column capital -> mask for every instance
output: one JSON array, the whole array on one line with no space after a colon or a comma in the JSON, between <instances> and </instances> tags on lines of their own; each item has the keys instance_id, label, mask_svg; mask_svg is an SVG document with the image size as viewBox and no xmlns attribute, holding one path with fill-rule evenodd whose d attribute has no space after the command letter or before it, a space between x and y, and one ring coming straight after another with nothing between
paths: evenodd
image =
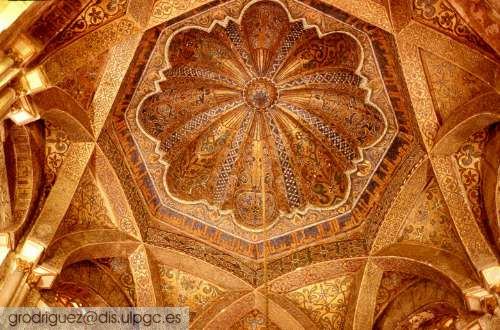
<instances>
[{"instance_id":1,"label":"column capital","mask_svg":"<svg viewBox=\"0 0 500 330\"><path fill-rule=\"evenodd\" d=\"M17 270L23 273L28 274L32 269L34 265L33 262L30 262L20 257L16 257L15 261L16 269Z\"/></svg>"},{"instance_id":2,"label":"column capital","mask_svg":"<svg viewBox=\"0 0 500 330\"><path fill-rule=\"evenodd\" d=\"M6 56L11 58L14 62L14 65L19 66L31 59L37 52L39 47L33 42L31 38L21 33L15 40L5 51Z\"/></svg>"},{"instance_id":3,"label":"column capital","mask_svg":"<svg viewBox=\"0 0 500 330\"><path fill-rule=\"evenodd\" d=\"M497 294L500 294L500 267L499 265L495 265L484 269L480 271L483 281L484 284L487 289Z\"/></svg>"},{"instance_id":4,"label":"column capital","mask_svg":"<svg viewBox=\"0 0 500 330\"><path fill-rule=\"evenodd\" d=\"M498 306L498 302L496 296L485 289L479 286L468 289L464 292L466 305L470 311L493 314Z\"/></svg>"}]
</instances>

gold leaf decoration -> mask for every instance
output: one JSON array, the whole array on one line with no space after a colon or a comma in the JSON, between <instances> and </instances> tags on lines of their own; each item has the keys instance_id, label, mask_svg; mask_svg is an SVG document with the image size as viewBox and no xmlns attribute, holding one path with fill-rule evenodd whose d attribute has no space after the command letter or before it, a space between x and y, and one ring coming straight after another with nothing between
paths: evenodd
<instances>
[{"instance_id":1,"label":"gold leaf decoration","mask_svg":"<svg viewBox=\"0 0 500 330\"><path fill-rule=\"evenodd\" d=\"M188 306L190 309L190 319L193 320L197 314L222 295L224 290L204 280L179 270L160 265L161 287L167 306Z\"/></svg>"},{"instance_id":2,"label":"gold leaf decoration","mask_svg":"<svg viewBox=\"0 0 500 330\"><path fill-rule=\"evenodd\" d=\"M290 299L300 308L322 329L343 329L347 310L349 302L351 288L353 281L351 277L344 276L335 279L317 283L289 292L286 296Z\"/></svg>"}]
</instances>

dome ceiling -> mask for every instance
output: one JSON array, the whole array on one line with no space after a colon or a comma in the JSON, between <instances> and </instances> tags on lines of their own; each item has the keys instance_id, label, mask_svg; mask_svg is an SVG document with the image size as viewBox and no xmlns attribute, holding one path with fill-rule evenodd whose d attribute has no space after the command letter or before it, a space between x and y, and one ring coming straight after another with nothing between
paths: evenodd
<instances>
[{"instance_id":1,"label":"dome ceiling","mask_svg":"<svg viewBox=\"0 0 500 330\"><path fill-rule=\"evenodd\" d=\"M386 130L386 120L383 113L371 102L365 80L358 70L363 64L363 50L354 37L344 32L334 32L319 36L316 28L305 28L303 22L291 22L284 8L275 2L258 2L245 10L240 24L230 20L226 27L217 25L209 32L194 28L179 32L171 39L167 51L169 69L162 72L165 79L159 82L159 91L147 97L138 111L139 125L157 145L156 150L165 166L164 185L173 198L190 203L204 203L222 212L228 211L238 225L249 231L269 228L279 221L288 221L291 214L314 209L318 211L336 209L345 204L351 191L351 175L365 176L371 173L379 159L365 160L365 150L379 143Z\"/></svg>"},{"instance_id":2,"label":"dome ceiling","mask_svg":"<svg viewBox=\"0 0 500 330\"><path fill-rule=\"evenodd\" d=\"M12 62L18 40L39 45L31 62L13 64L19 75L8 84L40 115L39 121L19 126L10 120L2 121L4 142L0 147L0 215L4 225L3 268L6 305L41 306L189 306L190 329L236 329L255 326L280 329L383 329L490 325L495 328L492 313L499 284L498 252L500 231L496 221L500 132L497 53L492 52L488 20L478 24L465 0L352 1L332 0L134 0L70 1L51 0L40 6L34 5L0 39L7 40L4 61ZM24 87L35 67L46 87L24 97ZM28 283L19 280L20 270Z\"/></svg>"},{"instance_id":3,"label":"dome ceiling","mask_svg":"<svg viewBox=\"0 0 500 330\"><path fill-rule=\"evenodd\" d=\"M115 142L121 145L151 218L145 220L150 238L163 236L152 232L166 226L239 254L254 258L263 257L262 243L271 244L266 253L280 253L295 246L340 238L342 233L359 238L359 230L376 230L377 204L389 186L401 184L404 175L393 177L405 158L421 151L413 136L414 130L392 36L381 29L355 19L332 7L322 8L323 13L296 1L255 1L233 0L220 5L204 8L201 13L175 21L163 23L147 31L136 54L114 115ZM419 156L413 156L410 162L417 162ZM359 248L364 249L365 244L360 239Z\"/></svg>"}]
</instances>

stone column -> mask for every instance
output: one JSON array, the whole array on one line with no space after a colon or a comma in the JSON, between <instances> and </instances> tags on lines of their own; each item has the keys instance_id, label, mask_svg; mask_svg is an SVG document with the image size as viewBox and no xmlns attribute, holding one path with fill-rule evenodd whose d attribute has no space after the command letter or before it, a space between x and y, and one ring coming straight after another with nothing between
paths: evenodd
<instances>
[{"instance_id":1,"label":"stone column","mask_svg":"<svg viewBox=\"0 0 500 330\"><path fill-rule=\"evenodd\" d=\"M4 283L0 291L0 307L8 307L20 288L25 282L32 265L24 260L19 258L17 258L14 265L13 269L9 271L5 278Z\"/></svg>"}]
</instances>

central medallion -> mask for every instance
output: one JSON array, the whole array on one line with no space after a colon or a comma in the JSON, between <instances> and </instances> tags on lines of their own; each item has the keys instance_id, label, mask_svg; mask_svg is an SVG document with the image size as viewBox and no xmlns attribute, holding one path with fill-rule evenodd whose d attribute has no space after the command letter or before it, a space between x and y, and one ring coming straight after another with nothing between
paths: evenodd
<instances>
[{"instance_id":1,"label":"central medallion","mask_svg":"<svg viewBox=\"0 0 500 330\"><path fill-rule=\"evenodd\" d=\"M277 99L278 95L278 91L274 83L270 79L266 78L255 78L250 81L245 87L244 93L244 97L247 104L248 105L256 110L260 110L261 111L274 105Z\"/></svg>"}]
</instances>

